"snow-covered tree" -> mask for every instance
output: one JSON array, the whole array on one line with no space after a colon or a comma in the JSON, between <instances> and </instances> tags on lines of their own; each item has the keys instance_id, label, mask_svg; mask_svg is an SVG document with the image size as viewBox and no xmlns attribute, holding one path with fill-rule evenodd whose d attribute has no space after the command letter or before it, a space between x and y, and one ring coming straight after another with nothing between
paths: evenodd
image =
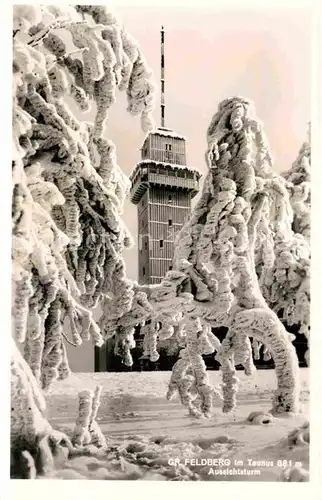
<instances>
[{"instance_id":1,"label":"snow-covered tree","mask_svg":"<svg viewBox=\"0 0 322 500\"><path fill-rule=\"evenodd\" d=\"M287 326L298 326L298 331L309 338L310 322L310 213L311 206L310 169L310 142L305 142L301 148L298 156L291 169L282 174L281 180L286 179L284 191L285 198L289 197L290 205L288 228L286 232L284 225L274 224L274 232L265 226L266 220L259 222L258 230L256 260L256 268L259 278L259 283L263 294L270 307L276 312Z\"/></svg>"},{"instance_id":2,"label":"snow-covered tree","mask_svg":"<svg viewBox=\"0 0 322 500\"><path fill-rule=\"evenodd\" d=\"M133 285L126 277L122 253L132 240L122 221L122 206L129 187L129 181L117 164L115 146L104 135L109 107L114 103L116 90L125 90L128 98L128 111L133 115L141 114L142 128L147 131L153 126L151 116L154 88L151 82L151 74L136 43L114 15L105 6L49 7L23 5L14 7L13 46L13 106L12 171L13 185L12 208L12 279L13 283L11 389L11 441L13 474L33 477L36 471L43 472L52 466L57 447L64 445L72 451L72 444L66 436L53 430L45 416L45 405L42 389L47 389L53 380L67 378L69 371L64 340L77 345L91 337L95 345L102 345L103 338L90 310L108 293L117 305L116 315L122 316L131 308L134 295ZM76 105L82 112L92 105L96 110L94 123L81 122L76 117ZM23 344L24 356L16 344ZM67 339L66 331L71 332L72 340Z\"/></svg>"},{"instance_id":3,"label":"snow-covered tree","mask_svg":"<svg viewBox=\"0 0 322 500\"><path fill-rule=\"evenodd\" d=\"M274 267L275 259L291 256L290 244L294 235L292 230L293 212L284 179L273 171L273 164L261 123L257 119L251 101L237 97L222 101L208 128L208 147L206 158L209 169L200 198L189 220L178 235L173 263L173 270L168 272L161 284L140 288L146 292L154 311L150 317L165 318L165 336L171 337L175 330L182 347L179 361L174 365L168 393L170 399L177 391L192 415L210 415L215 390L210 387L202 355L218 350L217 357L221 364L223 384L224 411L230 411L236 404L237 381L235 366L242 363L247 375L252 375L253 369L251 337L256 350L263 343L267 357L271 355L274 359L277 378L277 388L273 404L273 413L297 411L299 391L298 378L298 361L292 341L294 337L288 333L263 293L260 281ZM154 327L147 327L145 346L152 360L157 358L157 347L158 330ZM221 344L211 331L211 327L226 327L229 331ZM260 262L263 268L258 270Z\"/></svg>"}]
</instances>

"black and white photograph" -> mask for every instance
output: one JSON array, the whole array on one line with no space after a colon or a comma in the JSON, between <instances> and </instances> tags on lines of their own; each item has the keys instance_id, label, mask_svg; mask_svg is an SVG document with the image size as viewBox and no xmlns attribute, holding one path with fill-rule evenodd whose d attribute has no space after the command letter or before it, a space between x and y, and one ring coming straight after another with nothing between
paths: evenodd
<instances>
[{"instance_id":1,"label":"black and white photograph","mask_svg":"<svg viewBox=\"0 0 322 500\"><path fill-rule=\"evenodd\" d=\"M10 357L10 480L86 480L104 481L153 482L252 483L311 482L310 447L310 361L315 339L311 340L311 162L311 139L315 126L312 114L314 8L310 6L225 7L225 3L111 2L93 4L43 3L12 4L11 91L12 118L10 207L11 317Z\"/></svg>"}]
</instances>

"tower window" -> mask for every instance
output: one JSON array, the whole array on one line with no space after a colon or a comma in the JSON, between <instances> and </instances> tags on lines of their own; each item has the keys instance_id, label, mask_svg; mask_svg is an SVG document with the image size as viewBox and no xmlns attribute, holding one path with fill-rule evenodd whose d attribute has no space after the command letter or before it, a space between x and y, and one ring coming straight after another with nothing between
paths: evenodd
<instances>
[{"instance_id":1,"label":"tower window","mask_svg":"<svg viewBox=\"0 0 322 500\"><path fill-rule=\"evenodd\" d=\"M168 202L171 203L172 203L172 196L170 193L168 196Z\"/></svg>"},{"instance_id":2,"label":"tower window","mask_svg":"<svg viewBox=\"0 0 322 500\"><path fill-rule=\"evenodd\" d=\"M159 243L160 243L160 248L163 248L163 242L164 244L163 239L161 239Z\"/></svg>"},{"instance_id":3,"label":"tower window","mask_svg":"<svg viewBox=\"0 0 322 500\"><path fill-rule=\"evenodd\" d=\"M172 270L173 268L173 266L171 264L169 267L169 270Z\"/></svg>"},{"instance_id":4,"label":"tower window","mask_svg":"<svg viewBox=\"0 0 322 500\"><path fill-rule=\"evenodd\" d=\"M172 225L172 219L169 219L168 222L169 227L173 226Z\"/></svg>"},{"instance_id":5,"label":"tower window","mask_svg":"<svg viewBox=\"0 0 322 500\"><path fill-rule=\"evenodd\" d=\"M172 145L170 144L165 144L165 159L169 161L170 161L174 158L173 157L171 149L172 151Z\"/></svg>"},{"instance_id":6,"label":"tower window","mask_svg":"<svg viewBox=\"0 0 322 500\"><path fill-rule=\"evenodd\" d=\"M143 276L145 276L145 267L143 267L142 270Z\"/></svg>"}]
</instances>

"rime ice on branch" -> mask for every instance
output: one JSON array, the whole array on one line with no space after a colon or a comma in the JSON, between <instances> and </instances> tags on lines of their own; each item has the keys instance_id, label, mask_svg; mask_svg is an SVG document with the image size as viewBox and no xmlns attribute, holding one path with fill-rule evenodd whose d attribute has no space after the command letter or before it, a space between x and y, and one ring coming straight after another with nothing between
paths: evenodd
<instances>
[{"instance_id":1,"label":"rime ice on branch","mask_svg":"<svg viewBox=\"0 0 322 500\"><path fill-rule=\"evenodd\" d=\"M85 390L79 393L79 410L72 440L75 446L82 446L92 444L98 447L106 447L106 440L96 420L98 409L100 405L100 397L102 389L102 386L97 386L94 392L89 390Z\"/></svg>"},{"instance_id":2,"label":"rime ice on branch","mask_svg":"<svg viewBox=\"0 0 322 500\"><path fill-rule=\"evenodd\" d=\"M40 434L54 435L51 427L38 426L38 422L47 420L42 416L43 406L31 403L40 391L38 384L47 389L54 379L68 377L69 370L64 341L67 340L77 346L90 337L96 345L101 345L103 338L90 310L107 294L116 300L118 317L124 315L131 307L134 295L132 283L126 279L122 251L131 241L121 218L123 202L129 187L129 181L118 166L114 144L103 136L109 108L114 101L117 89L127 92L129 113L141 115L144 131L152 125L151 113L154 89L151 80L151 74L137 45L120 23L104 6L84 6L60 8L22 5L14 7L13 68L13 195L12 199L13 233L12 259L13 263L13 339L23 344L26 363L22 363L17 350L13 351L13 401L12 446L18 454L26 448L33 454L38 451L27 443L37 443ZM87 109L92 100L97 104L94 123L79 122L66 102L66 95L73 99L81 111ZM29 428L18 425L16 415L28 414ZM70 33L74 48L67 50L63 31ZM65 333L67 324L73 339L68 340ZM19 400L22 393L27 395Z\"/></svg>"},{"instance_id":3,"label":"rime ice on branch","mask_svg":"<svg viewBox=\"0 0 322 500\"><path fill-rule=\"evenodd\" d=\"M309 241L310 235L310 220L311 198L311 162L311 156L310 133L309 134L309 140L303 143L298 155L290 170L286 171L283 175L287 182L286 186L289 189L291 206L294 212L293 228L293 232L301 234Z\"/></svg>"},{"instance_id":4,"label":"rime ice on branch","mask_svg":"<svg viewBox=\"0 0 322 500\"><path fill-rule=\"evenodd\" d=\"M298 361L291 337L262 293L262 283L266 269L274 268L275 261L278 257L277 250L288 246L293 237L292 226L292 210L284 179L272 171L272 161L261 123L257 120L252 103L245 99L237 97L222 101L207 130L208 147L206 158L209 169L200 198L189 220L178 235L173 263L174 271L169 271L161 284L142 288L147 293L155 315L168 315L168 324L174 325L184 348L178 361L174 367L170 383L168 397L178 391L183 403L189 407L190 413L209 415L214 394L207 381L206 370L201 354L218 351L217 358L222 364L224 411L230 411L236 404L237 380L235 366L242 363L247 375L251 375L254 369L250 339L265 346L266 357L272 356L275 362L277 381L277 387L272 410L277 413L297 411L299 391L298 378ZM211 334L210 327L227 327L228 332L221 345L216 337ZM176 315L179 309L182 313L181 321ZM267 249L263 243L265 237L267 242Z\"/></svg>"}]
</instances>

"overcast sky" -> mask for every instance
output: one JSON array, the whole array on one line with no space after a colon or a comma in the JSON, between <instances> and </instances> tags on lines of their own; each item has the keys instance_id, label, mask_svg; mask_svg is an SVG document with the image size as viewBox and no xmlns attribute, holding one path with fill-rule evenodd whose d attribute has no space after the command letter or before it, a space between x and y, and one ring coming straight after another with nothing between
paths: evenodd
<instances>
[{"instance_id":1,"label":"overcast sky","mask_svg":"<svg viewBox=\"0 0 322 500\"><path fill-rule=\"evenodd\" d=\"M311 30L310 10L294 9L224 10L205 8L147 6L137 7L116 6L115 10L128 30L138 41L157 82L160 77L160 28L162 24L165 30L166 126L186 136L188 164L205 172L204 155L206 147L206 130L219 102L228 97L240 94L255 101L257 116L263 121L277 171L289 168L306 136L310 116ZM119 164L128 175L140 157L140 149L144 136L140 129L140 121L126 113L126 97L120 93L117 102L110 110L107 130L107 134L116 144ZM125 222L137 242L136 206L127 201L124 214ZM137 280L137 246L125 253L128 276ZM157 122L160 126L159 95L154 115Z\"/></svg>"}]
</instances>

